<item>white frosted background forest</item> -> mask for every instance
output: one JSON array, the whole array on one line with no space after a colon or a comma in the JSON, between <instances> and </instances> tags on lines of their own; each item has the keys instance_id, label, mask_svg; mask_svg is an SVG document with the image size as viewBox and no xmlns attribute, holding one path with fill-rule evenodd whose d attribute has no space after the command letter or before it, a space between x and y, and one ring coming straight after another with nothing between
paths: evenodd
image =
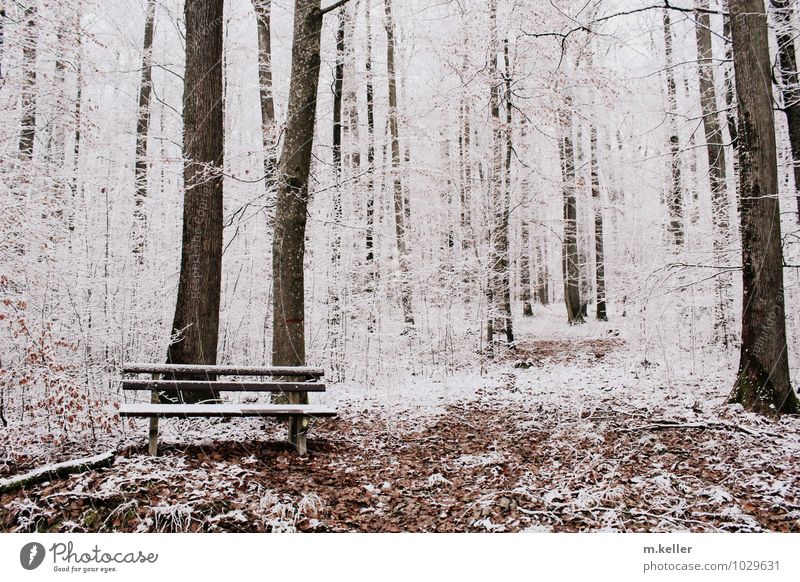
<instances>
[{"instance_id":1,"label":"white frosted background forest","mask_svg":"<svg viewBox=\"0 0 800 582\"><path fill-rule=\"evenodd\" d=\"M673 13L672 28L687 242L678 253L668 238L664 199L669 183L669 124L661 11L635 11L652 3L644 0L591 2L502 0L497 17L501 41L509 41L514 114L509 223L510 282L514 325L520 342L622 340L625 348L597 374L582 357L554 361L517 384L530 391L509 397L517 406L556 406L566 426L597 406L610 385L617 399L661 411L722 409L736 378L741 324L741 254L733 160L726 146L728 199L731 223L722 265L714 254L711 199L699 91L693 14ZM127 398L119 388L119 366L126 361L161 362L166 356L180 270L183 197L182 108L184 60L183 1L158 0L155 20L144 260L139 266L132 252L136 127L146 1L53 0L39 4L36 72L36 138L32 162L18 163L23 71L19 7L8 1L0 63L0 302L0 386L3 418L0 447L9 459L28 446L47 461L73 446L86 452L142 436L114 415L115 406ZM412 333L403 333L389 150L384 3L372 1L372 51L375 94L375 261L379 279L375 293L369 293L365 260L367 146L364 0L358 0L344 87L355 92L359 123L355 140L346 135L343 154L360 153L361 167L342 171L342 223L333 218L332 121L336 18L325 18L306 237L306 361L328 371L329 391L318 399L354 411L377 409L402 423L480 395L482 386L501 387L518 364L529 365L530 350L492 360L485 353L486 299L489 247L488 174L492 147L488 72L489 32L487 1L394 1L401 149L405 158L401 170L412 213L407 229L416 325ZM255 13L249 0L226 0L224 32L225 224L218 364L269 365L272 347L272 233L268 225L272 195L265 190ZM592 298L585 327L566 324L561 257L564 228L558 121L565 90L571 93L576 162L577 225L584 293L594 298L594 215L590 184L590 125L597 127L602 211L605 223L605 273L609 322L595 322ZM800 383L800 232L786 121L776 110L789 363L793 385ZM277 122L285 123L291 62L293 2L272 0L272 65ZM461 227L459 142L462 104L471 103L469 230ZM522 315L520 258L530 252L533 278L546 266L551 304L534 303L532 318ZM734 303L727 315L731 342L727 347L714 340L715 279L721 272L732 273ZM343 314L341 329L331 329L328 320L332 236L341 232L341 267L336 278ZM723 110L725 58L721 15L711 17L718 109ZM562 52L562 36L579 21L629 11L598 26L596 35L570 31ZM181 435L209 435L202 423L181 428ZM522 246L522 221L530 222L530 246ZM55 62L67 63L61 80Z\"/></svg>"}]
</instances>

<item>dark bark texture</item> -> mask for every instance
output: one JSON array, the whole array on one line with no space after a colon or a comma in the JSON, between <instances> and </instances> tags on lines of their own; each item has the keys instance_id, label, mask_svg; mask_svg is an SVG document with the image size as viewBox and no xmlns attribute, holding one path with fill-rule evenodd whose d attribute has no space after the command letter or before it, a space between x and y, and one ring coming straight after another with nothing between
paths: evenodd
<instances>
[{"instance_id":1,"label":"dark bark texture","mask_svg":"<svg viewBox=\"0 0 800 582\"><path fill-rule=\"evenodd\" d=\"M152 90L152 51L156 0L148 0L145 22L142 56L142 70L138 106L136 138L135 182L134 215L132 250L138 264L142 265L147 231L147 218L144 206L148 193L148 178L147 165L151 94Z\"/></svg>"},{"instance_id":2,"label":"dark bark texture","mask_svg":"<svg viewBox=\"0 0 800 582\"><path fill-rule=\"evenodd\" d=\"M564 236L562 248L562 253L564 288L564 296L569 324L584 323L581 306L580 287L579 257L577 239L577 206L575 188L575 164L573 140L572 105L572 99L567 95L563 109L559 112L560 120L560 151L563 185L563 206Z\"/></svg>"},{"instance_id":3,"label":"dark bark texture","mask_svg":"<svg viewBox=\"0 0 800 582\"><path fill-rule=\"evenodd\" d=\"M37 43L38 39L37 30L37 7L34 0L28 0L24 7L23 14L23 82L21 97L22 114L19 147L19 153L22 160L31 160L33 155L37 121L36 117Z\"/></svg>"},{"instance_id":4,"label":"dark bark texture","mask_svg":"<svg viewBox=\"0 0 800 582\"><path fill-rule=\"evenodd\" d=\"M183 148L184 158L184 204L181 267L176 308L172 329L173 341L168 348L167 363L200 364L215 364L217 357L221 281L223 210L223 80L222 63L223 41L223 0L187 0L185 6L186 36L186 65L183 104L184 130ZM197 395L185 394L181 398L188 402Z\"/></svg>"},{"instance_id":5,"label":"dark bark texture","mask_svg":"<svg viewBox=\"0 0 800 582\"><path fill-rule=\"evenodd\" d=\"M669 9L664 8L663 13L663 27L665 46L665 69L667 89L668 109L667 113L670 132L669 140L671 177L666 200L666 204L669 216L668 231L673 239L674 244L678 247L683 245L685 236L683 188L681 175L680 140L675 116L677 112L677 100L675 74L673 68L673 59L671 21Z\"/></svg>"},{"instance_id":6,"label":"dark bark texture","mask_svg":"<svg viewBox=\"0 0 800 582\"><path fill-rule=\"evenodd\" d=\"M596 127L592 125L590 129L590 157L591 189L594 211L595 266L596 318L601 321L607 321L606 291L605 270L603 209L601 195L599 177L599 162Z\"/></svg>"},{"instance_id":7,"label":"dark bark texture","mask_svg":"<svg viewBox=\"0 0 800 582\"><path fill-rule=\"evenodd\" d=\"M369 291L374 290L375 269L374 264L374 232L375 148L374 94L372 63L372 43L370 1L364 2L365 8L366 47L365 64L366 77L365 81L366 89L366 111L368 138L367 149L367 162L369 171L366 197L366 230L365 235L366 257L370 278Z\"/></svg>"},{"instance_id":8,"label":"dark bark texture","mask_svg":"<svg viewBox=\"0 0 800 582\"><path fill-rule=\"evenodd\" d=\"M274 302L272 364L276 366L301 366L305 364L304 305L304 261L306 220L309 197L308 182L313 144L320 62L320 42L322 19L319 0L296 0L295 7L291 76L285 139L278 171L278 192L273 249L273 298Z\"/></svg>"},{"instance_id":9,"label":"dark bark texture","mask_svg":"<svg viewBox=\"0 0 800 582\"><path fill-rule=\"evenodd\" d=\"M400 274L400 290L404 321L407 329L414 326L413 306L411 284L409 277L410 273L409 256L406 237L407 221L410 216L410 205L404 197L401 173L401 159L398 114L397 84L396 80L394 26L392 14L391 0L384 0L385 14L385 23L387 38L387 68L388 86L389 124L391 147L391 160L394 201L395 227L396 241Z\"/></svg>"},{"instance_id":10,"label":"dark bark texture","mask_svg":"<svg viewBox=\"0 0 800 582\"><path fill-rule=\"evenodd\" d=\"M798 78L794 36L795 29L791 25L793 6L788 0L770 0L774 15L778 50L778 79L781 92L783 109L787 120L792 158L797 208L797 219L800 223L800 88L798 84Z\"/></svg>"},{"instance_id":11,"label":"dark bark texture","mask_svg":"<svg viewBox=\"0 0 800 582\"><path fill-rule=\"evenodd\" d=\"M277 129L273 94L271 36L271 0L252 0L256 16L258 39L259 82L262 125L262 141L264 153L264 161L265 183L267 194L266 206L268 210L268 226L272 224L274 202L274 192L277 167L277 145L278 133Z\"/></svg>"},{"instance_id":12,"label":"dark bark texture","mask_svg":"<svg viewBox=\"0 0 800 582\"><path fill-rule=\"evenodd\" d=\"M743 282L742 342L739 369L731 399L749 409L766 414L798 413L798 401L790 383L785 322L785 310L783 290L783 269L776 147L767 24L763 0L730 0L733 53L738 103L738 144L740 159L741 219Z\"/></svg>"}]
</instances>

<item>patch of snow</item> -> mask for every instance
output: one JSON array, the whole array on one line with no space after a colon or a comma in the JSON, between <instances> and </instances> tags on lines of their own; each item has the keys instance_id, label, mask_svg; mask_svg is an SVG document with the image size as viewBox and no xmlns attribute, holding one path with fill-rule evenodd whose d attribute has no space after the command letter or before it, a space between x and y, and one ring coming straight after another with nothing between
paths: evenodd
<instances>
[{"instance_id":1,"label":"patch of snow","mask_svg":"<svg viewBox=\"0 0 800 582\"><path fill-rule=\"evenodd\" d=\"M429 476L426 481L426 486L429 488L434 488L440 486L447 486L452 485L452 482L444 477L441 473L436 473Z\"/></svg>"},{"instance_id":2,"label":"patch of snow","mask_svg":"<svg viewBox=\"0 0 800 582\"><path fill-rule=\"evenodd\" d=\"M700 491L698 495L707 497L710 503L719 504L727 503L733 500L733 496L725 489L719 486L713 486Z\"/></svg>"},{"instance_id":3,"label":"patch of snow","mask_svg":"<svg viewBox=\"0 0 800 582\"><path fill-rule=\"evenodd\" d=\"M479 455L462 455L454 460L455 464L466 468L481 467L502 463L505 457L494 451Z\"/></svg>"}]
</instances>

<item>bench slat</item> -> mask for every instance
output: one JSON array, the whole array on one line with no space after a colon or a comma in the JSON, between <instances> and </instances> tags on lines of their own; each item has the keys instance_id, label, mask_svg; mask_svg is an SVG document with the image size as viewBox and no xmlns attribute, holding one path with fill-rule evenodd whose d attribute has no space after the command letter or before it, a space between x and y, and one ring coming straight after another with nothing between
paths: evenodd
<instances>
[{"instance_id":1,"label":"bench slat","mask_svg":"<svg viewBox=\"0 0 800 582\"><path fill-rule=\"evenodd\" d=\"M332 417L338 415L335 409L319 405L273 404L269 405L265 404L122 404L119 410L119 415L124 417L264 417L310 416L315 417Z\"/></svg>"},{"instance_id":2,"label":"bench slat","mask_svg":"<svg viewBox=\"0 0 800 582\"><path fill-rule=\"evenodd\" d=\"M163 364L142 363L124 363L121 372L133 374L137 373L176 374L180 375L191 374L254 376L295 376L317 378L325 376L323 368L303 367L272 367L216 365Z\"/></svg>"},{"instance_id":3,"label":"bench slat","mask_svg":"<svg viewBox=\"0 0 800 582\"><path fill-rule=\"evenodd\" d=\"M178 390L190 392L320 392L325 392L325 384L316 382L247 382L225 381L211 381L207 382L186 380L147 380L136 379L132 380L122 380L122 390L146 390L171 391Z\"/></svg>"}]
</instances>

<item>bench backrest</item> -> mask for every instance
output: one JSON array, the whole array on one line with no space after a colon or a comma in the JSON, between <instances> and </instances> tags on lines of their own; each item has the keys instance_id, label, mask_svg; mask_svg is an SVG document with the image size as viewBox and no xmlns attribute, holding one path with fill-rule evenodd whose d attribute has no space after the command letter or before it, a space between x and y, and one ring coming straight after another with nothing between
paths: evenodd
<instances>
[{"instance_id":1,"label":"bench backrest","mask_svg":"<svg viewBox=\"0 0 800 582\"><path fill-rule=\"evenodd\" d=\"M140 363L124 363L121 373L130 374L139 374L143 373L156 374L170 374L176 376L200 375L204 374L210 376L258 376L287 377L300 377L312 379L318 379L324 376L323 368L303 367L272 367L217 365L162 364Z\"/></svg>"}]
</instances>

